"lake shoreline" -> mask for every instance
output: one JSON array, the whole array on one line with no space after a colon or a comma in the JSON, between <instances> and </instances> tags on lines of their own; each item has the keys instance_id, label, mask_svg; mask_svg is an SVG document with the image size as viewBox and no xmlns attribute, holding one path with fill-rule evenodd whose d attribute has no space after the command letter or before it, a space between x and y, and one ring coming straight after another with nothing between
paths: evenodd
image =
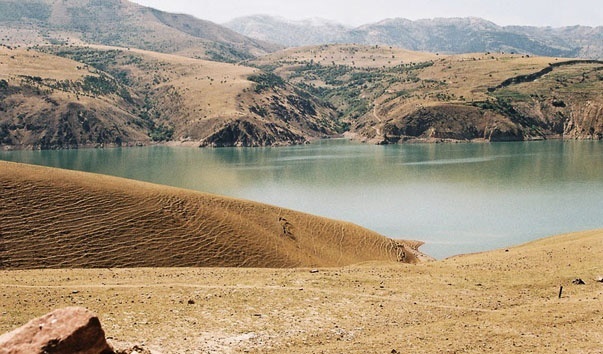
<instances>
[{"instance_id":1,"label":"lake shoreline","mask_svg":"<svg viewBox=\"0 0 603 354\"><path fill-rule=\"evenodd\" d=\"M101 143L88 144L73 146L42 148L36 145L0 145L0 151L50 151L71 150L94 149L129 148L157 146L209 149L234 148L276 148L307 145L326 140L341 140L343 139L365 144L374 145L439 144L477 144L531 142L554 141L603 141L595 137L585 138L575 138L565 137L561 135L553 135L543 136L539 138L532 137L522 140L499 140L495 141L484 138L478 138L469 140L440 138L401 137L398 141L393 143L388 141L385 137L373 138L368 138L353 132L343 132L345 133L335 135L319 137L310 137L303 143L292 143L276 144L261 146L222 146L216 147L208 145L204 145L203 141L185 140L175 140L158 142L148 141L136 141L119 144Z\"/></svg>"}]
</instances>

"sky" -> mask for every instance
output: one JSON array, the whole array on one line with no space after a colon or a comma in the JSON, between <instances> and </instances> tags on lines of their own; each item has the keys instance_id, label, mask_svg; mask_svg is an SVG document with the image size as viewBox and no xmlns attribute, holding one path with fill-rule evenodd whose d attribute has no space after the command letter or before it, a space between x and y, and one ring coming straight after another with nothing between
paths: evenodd
<instances>
[{"instance_id":1,"label":"sky","mask_svg":"<svg viewBox=\"0 0 603 354\"><path fill-rule=\"evenodd\" d=\"M322 18L349 25L358 25L375 22L388 18L400 17L414 20L441 17L480 17L502 25L519 25L550 26L554 27L580 25L593 26L603 26L603 0L597 0L203 0L199 1L185 0L131 0L139 4L170 12L190 14L198 18L218 23L223 23L237 17L259 14L278 16L293 20L312 18Z\"/></svg>"}]
</instances>

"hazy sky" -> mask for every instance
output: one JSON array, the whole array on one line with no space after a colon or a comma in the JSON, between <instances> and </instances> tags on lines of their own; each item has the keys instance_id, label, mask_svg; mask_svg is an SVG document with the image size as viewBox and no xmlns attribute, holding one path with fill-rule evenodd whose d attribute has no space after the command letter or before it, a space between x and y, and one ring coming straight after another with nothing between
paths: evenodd
<instances>
[{"instance_id":1,"label":"hazy sky","mask_svg":"<svg viewBox=\"0 0 603 354\"><path fill-rule=\"evenodd\" d=\"M199 1L183 0L132 0L140 4L171 12L185 13L218 23L223 23L236 17L257 14L269 14L296 20L317 17L328 19L347 24L356 25L379 21L386 18L401 17L413 20L438 17L481 17L502 25L528 25L560 27L574 25L603 26L603 0L597 0L203 0Z\"/></svg>"}]
</instances>

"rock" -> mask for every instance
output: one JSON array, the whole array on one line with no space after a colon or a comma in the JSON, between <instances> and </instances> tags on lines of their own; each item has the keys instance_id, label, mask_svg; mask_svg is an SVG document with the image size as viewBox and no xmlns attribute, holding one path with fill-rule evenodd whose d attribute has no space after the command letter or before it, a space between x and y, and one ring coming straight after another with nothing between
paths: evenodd
<instances>
[{"instance_id":1,"label":"rock","mask_svg":"<svg viewBox=\"0 0 603 354\"><path fill-rule=\"evenodd\" d=\"M106 342L105 335L98 318L89 310L79 307L68 307L70 308L59 309L41 317L32 320L23 326L13 331L0 336L0 353L23 354L49 353L56 354L107 354L114 353L110 345Z\"/></svg>"},{"instance_id":2,"label":"rock","mask_svg":"<svg viewBox=\"0 0 603 354\"><path fill-rule=\"evenodd\" d=\"M596 280L598 282L603 283L603 275L601 275L597 277Z\"/></svg>"},{"instance_id":3,"label":"rock","mask_svg":"<svg viewBox=\"0 0 603 354\"><path fill-rule=\"evenodd\" d=\"M194 305L195 303L196 302L192 299L189 299L187 303L189 304L187 305Z\"/></svg>"},{"instance_id":4,"label":"rock","mask_svg":"<svg viewBox=\"0 0 603 354\"><path fill-rule=\"evenodd\" d=\"M572 283L576 285L585 285L585 283L582 279L578 278L572 281Z\"/></svg>"},{"instance_id":5,"label":"rock","mask_svg":"<svg viewBox=\"0 0 603 354\"><path fill-rule=\"evenodd\" d=\"M112 341L111 343L114 349L114 354L160 354L160 353L146 348L141 344L134 344L123 342Z\"/></svg>"}]
</instances>

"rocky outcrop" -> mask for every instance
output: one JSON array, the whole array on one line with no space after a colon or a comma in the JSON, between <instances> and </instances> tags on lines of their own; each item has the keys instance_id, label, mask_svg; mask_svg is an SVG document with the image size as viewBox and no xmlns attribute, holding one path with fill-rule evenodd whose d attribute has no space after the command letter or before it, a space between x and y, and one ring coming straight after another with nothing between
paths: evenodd
<instances>
[{"instance_id":1,"label":"rocky outcrop","mask_svg":"<svg viewBox=\"0 0 603 354\"><path fill-rule=\"evenodd\" d=\"M427 142L484 140L489 141L512 141L558 139L586 139L603 140L603 102L600 94L603 83L603 62L594 60L573 60L551 64L536 72L515 76L487 89L487 100L467 100L463 97L456 102L451 97L441 93L434 95L416 95L412 98L393 98L365 115L354 127L366 140L383 144L413 141ZM448 102L428 102L434 98Z\"/></svg>"},{"instance_id":2,"label":"rocky outcrop","mask_svg":"<svg viewBox=\"0 0 603 354\"><path fill-rule=\"evenodd\" d=\"M20 328L0 336L0 353L13 354L75 354L104 354L115 353L107 342L98 317L88 310L80 307L71 307L57 310L33 320Z\"/></svg>"},{"instance_id":3,"label":"rocky outcrop","mask_svg":"<svg viewBox=\"0 0 603 354\"><path fill-rule=\"evenodd\" d=\"M392 121L384 124L382 130L382 144L396 143L408 141L469 141L479 139L494 141L523 140L523 132L520 126L503 116L490 111L482 110L476 107L461 105L437 105L439 106L424 107L398 120Z\"/></svg>"},{"instance_id":4,"label":"rocky outcrop","mask_svg":"<svg viewBox=\"0 0 603 354\"><path fill-rule=\"evenodd\" d=\"M301 144L307 142L306 138L274 123L259 124L249 120L236 120L226 123L220 128L200 143L200 147L252 147L282 145Z\"/></svg>"}]
</instances>

